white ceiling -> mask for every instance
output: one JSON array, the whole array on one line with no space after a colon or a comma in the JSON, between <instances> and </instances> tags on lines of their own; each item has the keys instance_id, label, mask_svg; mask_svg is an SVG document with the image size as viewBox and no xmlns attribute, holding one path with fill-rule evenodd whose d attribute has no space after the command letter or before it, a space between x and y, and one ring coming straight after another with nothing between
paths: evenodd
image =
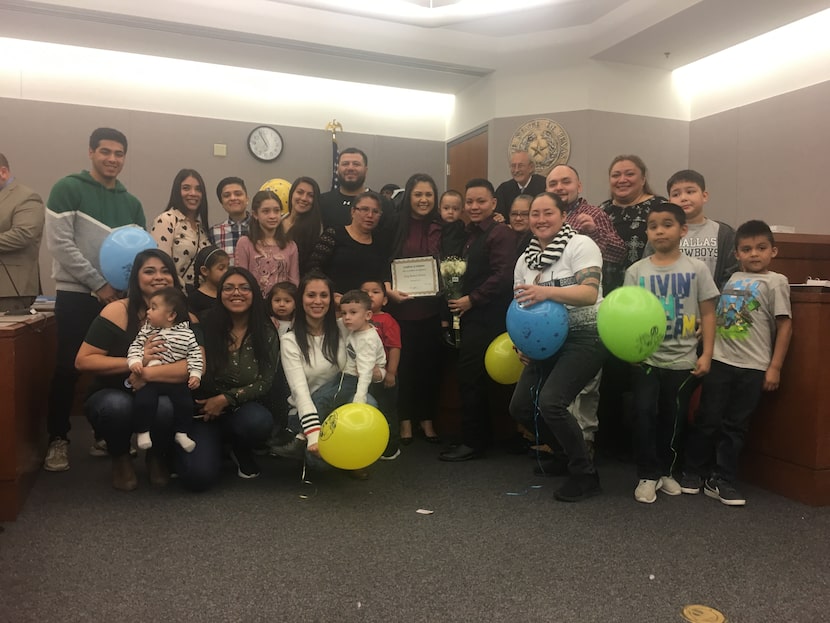
<instances>
[{"instance_id":1,"label":"white ceiling","mask_svg":"<svg viewBox=\"0 0 830 623\"><path fill-rule=\"evenodd\" d=\"M450 12L457 0L431 0L403 0L413 11L405 17L373 13L361 1L325 0L148 0L121 2L106 0L4 0L0 6L0 36L70 44L360 82L455 93L490 73L584 62L589 59L672 69L829 7L830 0L574 0L536 0L540 7L519 10L466 18Z\"/></svg>"}]
</instances>

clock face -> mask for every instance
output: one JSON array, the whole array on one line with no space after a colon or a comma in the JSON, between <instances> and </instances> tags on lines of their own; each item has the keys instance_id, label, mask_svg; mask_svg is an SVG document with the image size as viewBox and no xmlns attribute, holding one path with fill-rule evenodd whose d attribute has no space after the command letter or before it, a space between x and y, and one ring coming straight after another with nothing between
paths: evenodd
<instances>
[{"instance_id":1,"label":"clock face","mask_svg":"<svg viewBox=\"0 0 830 623\"><path fill-rule=\"evenodd\" d=\"M283 141L281 136L277 130L268 126L259 126L252 131L248 138L248 146L251 153L257 159L265 162L269 162L277 159L283 150Z\"/></svg>"}]
</instances>

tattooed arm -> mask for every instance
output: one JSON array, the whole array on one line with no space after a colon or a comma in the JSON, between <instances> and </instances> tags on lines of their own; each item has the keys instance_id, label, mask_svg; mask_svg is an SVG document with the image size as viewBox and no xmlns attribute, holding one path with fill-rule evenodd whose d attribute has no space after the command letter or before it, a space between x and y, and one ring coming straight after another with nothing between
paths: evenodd
<instances>
[{"instance_id":1,"label":"tattooed arm","mask_svg":"<svg viewBox=\"0 0 830 623\"><path fill-rule=\"evenodd\" d=\"M596 303L601 277L601 267L593 266L577 271L574 276L577 284L563 287L529 284L523 284L515 286L517 292L522 291L516 297L518 302L527 306L547 300L574 306L588 306Z\"/></svg>"}]
</instances>

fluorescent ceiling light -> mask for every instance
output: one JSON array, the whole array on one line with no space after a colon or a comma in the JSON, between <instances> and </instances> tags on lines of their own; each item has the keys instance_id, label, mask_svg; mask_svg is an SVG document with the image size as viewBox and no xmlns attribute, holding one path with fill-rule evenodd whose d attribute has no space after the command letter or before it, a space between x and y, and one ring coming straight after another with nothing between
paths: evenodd
<instances>
[{"instance_id":1,"label":"fluorescent ceiling light","mask_svg":"<svg viewBox=\"0 0 830 623\"><path fill-rule=\"evenodd\" d=\"M679 68L672 72L672 78L679 91L688 97L715 91L740 89L744 85L783 71L792 71L807 63L813 63L825 56L830 56L830 8L769 32Z\"/></svg>"},{"instance_id":2,"label":"fluorescent ceiling light","mask_svg":"<svg viewBox=\"0 0 830 623\"><path fill-rule=\"evenodd\" d=\"M290 4L300 6L398 21L404 21L423 26L435 27L463 20L468 20L521 11L560 3L565 0L375 0L355 0L345 3L340 0L280 0L285 4Z\"/></svg>"}]
</instances>

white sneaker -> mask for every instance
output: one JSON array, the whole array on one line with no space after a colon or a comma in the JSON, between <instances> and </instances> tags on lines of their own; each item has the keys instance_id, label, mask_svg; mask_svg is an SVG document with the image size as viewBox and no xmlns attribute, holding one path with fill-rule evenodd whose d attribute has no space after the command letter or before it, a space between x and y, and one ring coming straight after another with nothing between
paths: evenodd
<instances>
[{"instance_id":1,"label":"white sneaker","mask_svg":"<svg viewBox=\"0 0 830 623\"><path fill-rule=\"evenodd\" d=\"M665 476L661 478L662 484L661 491L666 494L672 496L677 496L682 494L682 490L680 484L671 476Z\"/></svg>"},{"instance_id":2,"label":"white sneaker","mask_svg":"<svg viewBox=\"0 0 830 623\"><path fill-rule=\"evenodd\" d=\"M56 439L50 442L44 462L44 469L47 471L57 472L66 471L70 468L68 455L69 443L66 439Z\"/></svg>"},{"instance_id":3,"label":"white sneaker","mask_svg":"<svg viewBox=\"0 0 830 623\"><path fill-rule=\"evenodd\" d=\"M89 455L95 457L104 457L108 456L108 452L107 447L106 440L102 439L96 439L90 448Z\"/></svg>"},{"instance_id":4,"label":"white sneaker","mask_svg":"<svg viewBox=\"0 0 830 623\"><path fill-rule=\"evenodd\" d=\"M645 479L641 479L634 493L635 500L642 503L646 503L650 504L656 501L657 497L656 493L662 486L662 479L655 480Z\"/></svg>"}]
</instances>

